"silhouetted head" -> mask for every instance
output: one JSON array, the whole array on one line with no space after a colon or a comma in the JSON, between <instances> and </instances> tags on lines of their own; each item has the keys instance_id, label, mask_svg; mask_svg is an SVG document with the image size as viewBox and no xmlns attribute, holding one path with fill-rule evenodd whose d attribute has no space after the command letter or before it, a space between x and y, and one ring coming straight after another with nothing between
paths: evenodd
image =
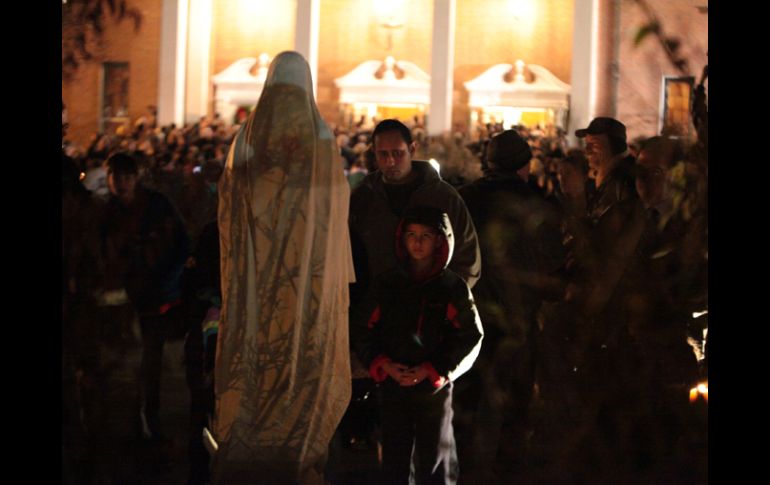
<instances>
[{"instance_id":1,"label":"silhouetted head","mask_svg":"<svg viewBox=\"0 0 770 485\"><path fill-rule=\"evenodd\" d=\"M636 188L639 195L644 204L649 207L656 206L669 197L670 183L668 176L669 170L674 162L682 159L684 155L681 145L673 139L657 136L644 141L640 149L636 164L637 171L636 180Z\"/></svg>"},{"instance_id":2,"label":"silhouetted head","mask_svg":"<svg viewBox=\"0 0 770 485\"><path fill-rule=\"evenodd\" d=\"M108 182L110 193L123 203L127 205L131 203L135 197L138 174L138 164L135 158L125 153L116 153L107 160Z\"/></svg>"},{"instance_id":3,"label":"silhouetted head","mask_svg":"<svg viewBox=\"0 0 770 485\"><path fill-rule=\"evenodd\" d=\"M492 170L509 171L516 171L527 165L530 161L532 157L532 151L527 141L522 138L517 131L512 130L506 130L492 137L486 149L486 154L485 158L487 167Z\"/></svg>"}]
</instances>

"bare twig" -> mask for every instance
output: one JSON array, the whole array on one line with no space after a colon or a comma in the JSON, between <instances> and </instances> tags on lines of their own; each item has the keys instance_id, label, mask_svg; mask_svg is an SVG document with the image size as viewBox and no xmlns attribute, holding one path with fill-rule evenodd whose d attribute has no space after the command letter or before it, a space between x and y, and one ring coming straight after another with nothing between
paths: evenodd
<instances>
[{"instance_id":1,"label":"bare twig","mask_svg":"<svg viewBox=\"0 0 770 485\"><path fill-rule=\"evenodd\" d=\"M680 55L679 50L681 42L678 38L671 36L667 36L663 31L659 19L646 0L633 0L644 12L648 20L639 30L634 40L634 45L637 46L650 34L654 35L660 45L671 63L682 75L689 75L690 73L688 61Z\"/></svg>"}]
</instances>

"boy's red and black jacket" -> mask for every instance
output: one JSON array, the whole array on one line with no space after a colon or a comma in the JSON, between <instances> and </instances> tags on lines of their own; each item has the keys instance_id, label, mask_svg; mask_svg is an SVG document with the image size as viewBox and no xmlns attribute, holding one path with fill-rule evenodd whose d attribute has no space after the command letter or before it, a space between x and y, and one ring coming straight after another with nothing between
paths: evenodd
<instances>
[{"instance_id":1,"label":"boy's red and black jacket","mask_svg":"<svg viewBox=\"0 0 770 485\"><path fill-rule=\"evenodd\" d=\"M420 207L409 210L396 231L396 253L402 264L378 276L372 283L365 298L353 310L351 316L351 342L354 350L377 383L388 377L381 365L390 361L411 367L423 365L429 373L431 383L426 388L438 388L455 379L470 368L478 354L483 336L483 331L469 287L458 275L446 268L451 257L453 240L451 225L446 215L436 208ZM409 274L407 254L402 239L402 227L414 222L435 227L443 236L443 242L436 250L436 262L429 277L418 282Z\"/></svg>"}]
</instances>

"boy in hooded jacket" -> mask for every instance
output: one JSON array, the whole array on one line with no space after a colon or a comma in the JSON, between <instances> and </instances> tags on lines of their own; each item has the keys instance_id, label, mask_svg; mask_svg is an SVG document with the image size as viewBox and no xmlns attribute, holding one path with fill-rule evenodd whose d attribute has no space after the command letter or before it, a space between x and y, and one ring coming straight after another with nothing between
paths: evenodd
<instances>
[{"instance_id":1,"label":"boy in hooded jacket","mask_svg":"<svg viewBox=\"0 0 770 485\"><path fill-rule=\"evenodd\" d=\"M396 231L396 254L400 262L398 266L378 276L373 282L366 297L354 310L351 338L354 349L378 386L382 436L382 462L384 483L455 483L459 474L452 424L452 382L471 367L479 352L483 335L483 329L469 288L462 278L447 268L452 255L453 239L451 224L446 214L434 207L416 207L407 211Z\"/></svg>"}]
</instances>

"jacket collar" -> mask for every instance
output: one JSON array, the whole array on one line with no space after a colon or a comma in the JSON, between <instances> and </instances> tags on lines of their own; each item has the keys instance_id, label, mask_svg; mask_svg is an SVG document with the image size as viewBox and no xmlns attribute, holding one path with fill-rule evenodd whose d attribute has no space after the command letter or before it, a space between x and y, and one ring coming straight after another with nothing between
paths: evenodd
<instances>
[{"instance_id":1,"label":"jacket collar","mask_svg":"<svg viewBox=\"0 0 770 485\"><path fill-rule=\"evenodd\" d=\"M427 183L441 180L439 175L429 162L420 160L412 160L412 169L417 175L415 182L419 187ZM385 195L385 183L383 180L381 170L376 170L365 177L364 184L368 186L374 191Z\"/></svg>"}]
</instances>

